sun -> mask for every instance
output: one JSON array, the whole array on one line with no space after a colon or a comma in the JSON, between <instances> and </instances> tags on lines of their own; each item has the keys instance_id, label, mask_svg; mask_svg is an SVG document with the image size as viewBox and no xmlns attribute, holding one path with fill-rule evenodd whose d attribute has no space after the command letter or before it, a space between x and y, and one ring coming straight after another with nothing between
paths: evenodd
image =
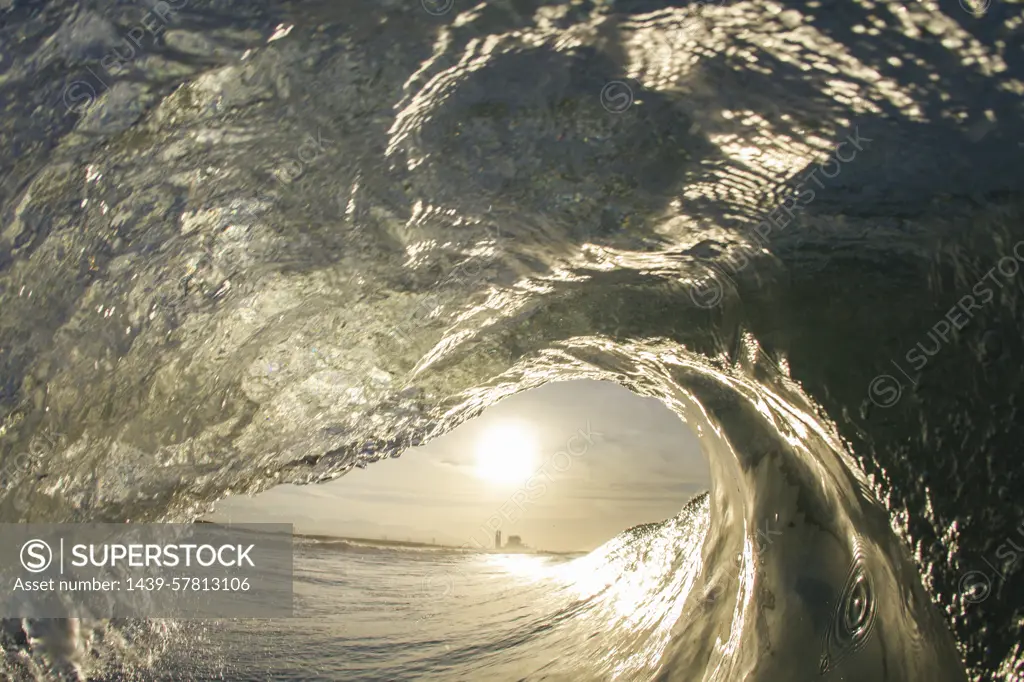
<instances>
[{"instance_id":1,"label":"sun","mask_svg":"<svg viewBox=\"0 0 1024 682\"><path fill-rule=\"evenodd\" d=\"M488 428L481 436L476 446L476 473L480 478L499 484L518 484L523 482L535 471L537 459L537 447L532 431L521 423L505 422Z\"/></svg>"}]
</instances>

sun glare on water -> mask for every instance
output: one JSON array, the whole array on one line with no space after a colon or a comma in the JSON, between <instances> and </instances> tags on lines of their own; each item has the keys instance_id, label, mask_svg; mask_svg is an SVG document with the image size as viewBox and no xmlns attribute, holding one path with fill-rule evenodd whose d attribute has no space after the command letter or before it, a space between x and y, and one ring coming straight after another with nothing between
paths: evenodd
<instances>
[{"instance_id":1,"label":"sun glare on water","mask_svg":"<svg viewBox=\"0 0 1024 682\"><path fill-rule=\"evenodd\" d=\"M537 448L533 434L528 427L517 423L503 423L492 427L483 433L477 444L476 453L476 473L480 478L499 484L519 484L526 480L537 468Z\"/></svg>"}]
</instances>

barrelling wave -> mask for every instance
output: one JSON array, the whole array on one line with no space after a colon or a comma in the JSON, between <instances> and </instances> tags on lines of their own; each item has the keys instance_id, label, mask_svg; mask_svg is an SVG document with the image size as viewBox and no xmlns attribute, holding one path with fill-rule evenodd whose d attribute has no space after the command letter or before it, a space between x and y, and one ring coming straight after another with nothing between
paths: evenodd
<instances>
[{"instance_id":1,"label":"barrelling wave","mask_svg":"<svg viewBox=\"0 0 1024 682\"><path fill-rule=\"evenodd\" d=\"M699 542L677 565L696 569L648 586L647 607L671 632L637 680L1016 680L1024 677L1024 592L1017 554L1000 551L1021 522L1021 276L1001 276L989 299L942 326L942 343L923 365L903 361L1022 241L1020 4L1002 3L593 2L302 2L53 0L0 7L0 82L4 115L0 153L0 519L6 522L191 521L226 494L253 494L281 483L321 483L441 435L509 395L555 380L602 379L659 399L697 432L711 466L713 489L686 509L706 510ZM142 675L182 634L176 623L4 622L5 674L32 679L97 677L120 665ZM610 565L684 537L672 518L656 528L629 530L586 560ZM849 161L829 161L849 139L868 140ZM781 532L764 552L758 533L767 519Z\"/></svg>"}]
</instances>

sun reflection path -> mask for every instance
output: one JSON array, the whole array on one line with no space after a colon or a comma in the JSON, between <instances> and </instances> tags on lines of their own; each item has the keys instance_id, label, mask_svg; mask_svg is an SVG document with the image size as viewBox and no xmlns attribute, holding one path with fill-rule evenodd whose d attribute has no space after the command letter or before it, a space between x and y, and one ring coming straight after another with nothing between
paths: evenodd
<instances>
[{"instance_id":1,"label":"sun reflection path","mask_svg":"<svg viewBox=\"0 0 1024 682\"><path fill-rule=\"evenodd\" d=\"M545 583L554 586L565 599L568 607L581 610L574 619L580 640L577 655L599 663L612 679L629 678L656 670L677 624L681 620L701 567L701 549L709 520L708 498L690 507L672 520L633 527L584 557L568 560L540 555L488 555L484 559L496 572L531 585Z\"/></svg>"}]
</instances>

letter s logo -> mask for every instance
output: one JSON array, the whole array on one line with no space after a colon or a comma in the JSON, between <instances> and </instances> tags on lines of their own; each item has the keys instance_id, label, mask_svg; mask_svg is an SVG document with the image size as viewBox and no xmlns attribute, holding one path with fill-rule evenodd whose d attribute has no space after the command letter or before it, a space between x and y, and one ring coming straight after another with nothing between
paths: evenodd
<instances>
[{"instance_id":1,"label":"letter s logo","mask_svg":"<svg viewBox=\"0 0 1024 682\"><path fill-rule=\"evenodd\" d=\"M47 569L50 565L52 561L52 551L47 543L41 540L35 539L27 542L23 545L20 555L21 563L26 570L32 573L38 573Z\"/></svg>"}]
</instances>

